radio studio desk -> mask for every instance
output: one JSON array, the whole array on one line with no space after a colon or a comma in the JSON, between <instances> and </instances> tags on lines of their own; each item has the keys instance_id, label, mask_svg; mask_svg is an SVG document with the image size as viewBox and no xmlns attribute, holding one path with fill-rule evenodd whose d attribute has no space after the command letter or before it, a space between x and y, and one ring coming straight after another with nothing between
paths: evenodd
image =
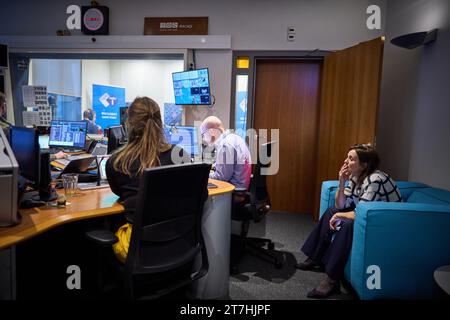
<instances>
[{"instance_id":1,"label":"radio studio desk","mask_svg":"<svg viewBox=\"0 0 450 320\"><path fill-rule=\"evenodd\" d=\"M75 197L69 199L70 204L63 207L46 206L29 209L20 209L22 220L20 224L10 227L0 227L0 299L16 299L16 277L15 270L16 266L15 245L56 227L76 221L123 213L123 206L117 202L118 197L108 188L85 191L79 191ZM209 261L209 273L194 285L194 294L197 299L212 299L224 297L228 294L229 286L229 263L231 224L231 196L234 186L225 182L210 179L218 188L210 188L208 199L205 204L202 222L202 228Z\"/></svg>"}]
</instances>

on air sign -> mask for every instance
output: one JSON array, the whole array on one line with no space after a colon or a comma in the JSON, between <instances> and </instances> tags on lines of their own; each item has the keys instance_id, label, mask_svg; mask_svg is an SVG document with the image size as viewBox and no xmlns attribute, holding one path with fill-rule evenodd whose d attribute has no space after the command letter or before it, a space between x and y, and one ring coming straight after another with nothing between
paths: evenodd
<instances>
[{"instance_id":1,"label":"on air sign","mask_svg":"<svg viewBox=\"0 0 450 320\"><path fill-rule=\"evenodd\" d=\"M85 6L71 5L67 7L66 12L69 15L66 20L66 25L67 29L72 30L79 30L81 29L84 34L97 35L107 35L109 32L109 8L105 6Z\"/></svg>"}]
</instances>

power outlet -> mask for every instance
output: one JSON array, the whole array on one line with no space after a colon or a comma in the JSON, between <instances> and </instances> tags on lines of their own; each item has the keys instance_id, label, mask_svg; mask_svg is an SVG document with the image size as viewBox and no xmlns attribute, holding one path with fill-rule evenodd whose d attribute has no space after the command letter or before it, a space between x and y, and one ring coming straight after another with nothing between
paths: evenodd
<instances>
[{"instance_id":1,"label":"power outlet","mask_svg":"<svg viewBox=\"0 0 450 320\"><path fill-rule=\"evenodd\" d=\"M289 26L287 29L287 41L291 42L295 41L295 27L293 26Z\"/></svg>"}]
</instances>

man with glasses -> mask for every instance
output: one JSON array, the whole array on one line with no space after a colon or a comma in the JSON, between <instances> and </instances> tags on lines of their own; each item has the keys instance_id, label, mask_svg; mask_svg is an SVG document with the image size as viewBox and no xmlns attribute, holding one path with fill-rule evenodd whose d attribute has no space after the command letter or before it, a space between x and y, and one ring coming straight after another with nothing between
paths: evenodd
<instances>
[{"instance_id":1,"label":"man with glasses","mask_svg":"<svg viewBox=\"0 0 450 320\"><path fill-rule=\"evenodd\" d=\"M220 119L214 116L210 116L205 119L201 126L201 131L202 139L210 146L214 146L216 150L215 155L216 153L215 171L210 174L210 178L228 182L232 184L237 188L242 188L247 189L249 185L251 174L251 159L250 152L244 140L239 136L224 129L223 125Z\"/></svg>"}]
</instances>

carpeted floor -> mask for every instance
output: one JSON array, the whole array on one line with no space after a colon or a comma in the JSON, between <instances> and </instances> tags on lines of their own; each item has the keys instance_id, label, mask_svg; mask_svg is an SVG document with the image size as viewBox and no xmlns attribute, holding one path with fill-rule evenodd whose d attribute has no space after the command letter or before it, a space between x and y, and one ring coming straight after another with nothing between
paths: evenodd
<instances>
[{"instance_id":1,"label":"carpeted floor","mask_svg":"<svg viewBox=\"0 0 450 320\"><path fill-rule=\"evenodd\" d=\"M238 264L238 274L230 276L230 283L229 298L233 300L291 300L308 299L306 296L308 292L318 285L325 275L321 273L309 271L302 271L294 268L294 263L305 260L305 256L299 249L315 225L315 221L310 215L302 214L293 214L278 212L267 214L265 223L252 224L248 235L269 238L275 243L275 251L284 263L282 269L277 269L270 263L247 253ZM341 294L330 297L330 299L355 299L355 294L341 285Z\"/></svg>"}]
</instances>

